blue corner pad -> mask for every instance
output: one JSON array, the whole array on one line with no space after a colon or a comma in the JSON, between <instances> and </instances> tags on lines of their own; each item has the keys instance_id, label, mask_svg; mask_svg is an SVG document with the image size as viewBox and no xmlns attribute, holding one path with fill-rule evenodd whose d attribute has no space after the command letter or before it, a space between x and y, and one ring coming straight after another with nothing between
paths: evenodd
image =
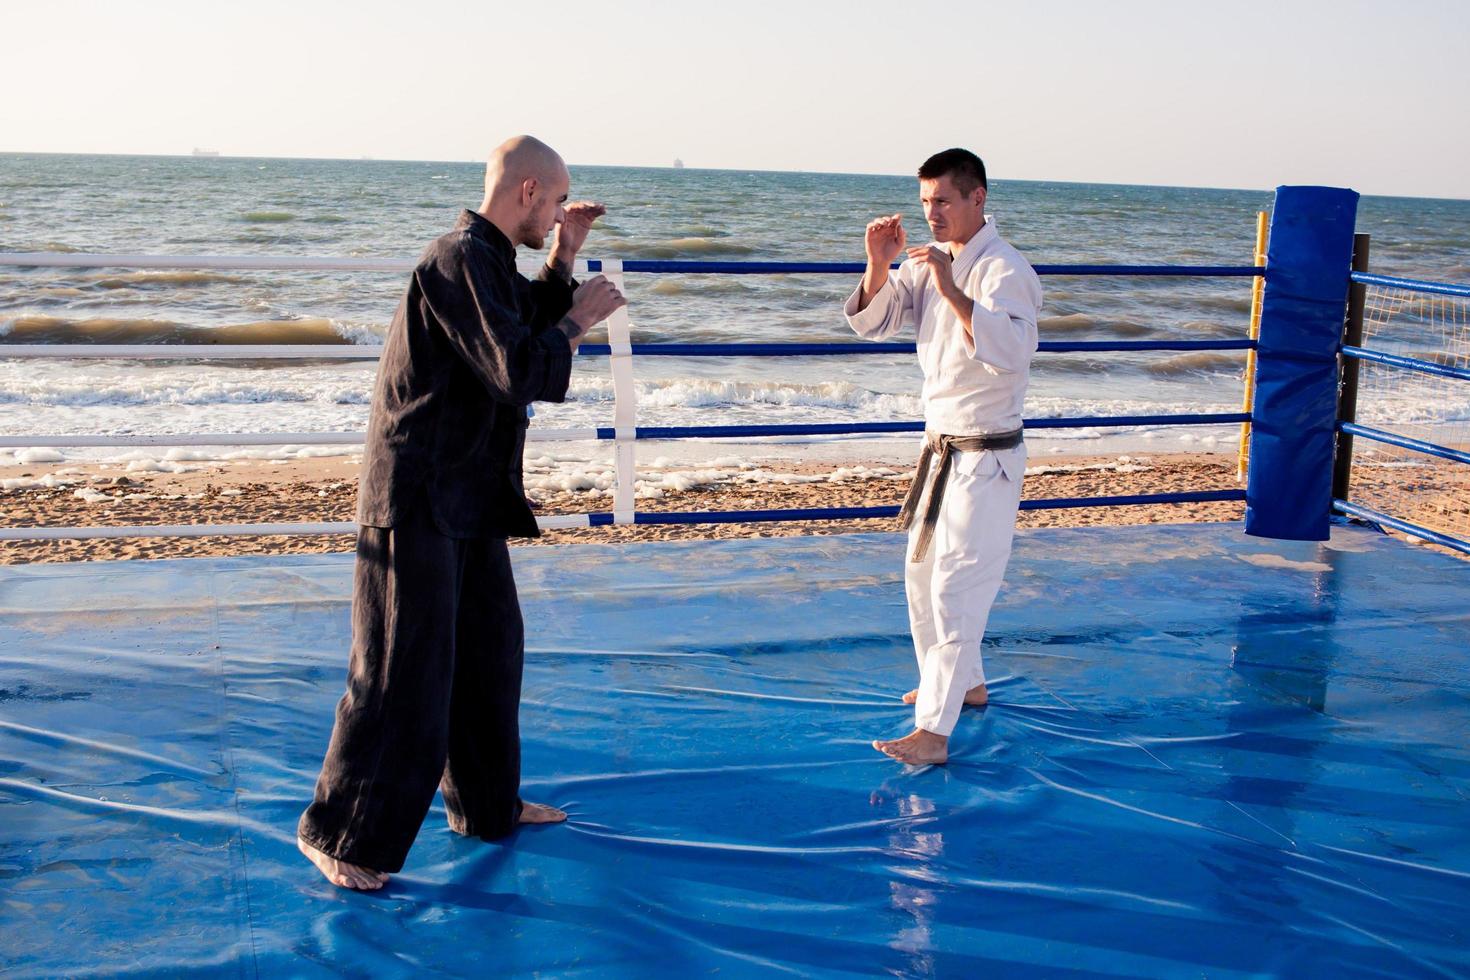
<instances>
[{"instance_id":1,"label":"blue corner pad","mask_svg":"<svg viewBox=\"0 0 1470 980\"><path fill-rule=\"evenodd\" d=\"M1262 306L1247 490L1246 534L1270 538L1317 541L1328 539L1337 406L1338 354L1347 299L1358 193L1347 189L1306 186L1283 186L1276 189L1267 259L1269 273Z\"/></svg>"}]
</instances>

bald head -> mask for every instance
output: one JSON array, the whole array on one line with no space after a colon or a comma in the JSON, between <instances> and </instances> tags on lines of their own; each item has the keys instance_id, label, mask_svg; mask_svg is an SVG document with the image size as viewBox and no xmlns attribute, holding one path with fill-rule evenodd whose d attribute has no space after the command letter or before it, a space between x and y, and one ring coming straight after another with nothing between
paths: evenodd
<instances>
[{"instance_id":1,"label":"bald head","mask_svg":"<svg viewBox=\"0 0 1470 980\"><path fill-rule=\"evenodd\" d=\"M494 150L487 161L485 180L485 189L487 198L503 193L517 192L524 181L531 178L547 185L568 174L566 166L560 155L545 143L531 136L521 135L507 140Z\"/></svg>"},{"instance_id":2,"label":"bald head","mask_svg":"<svg viewBox=\"0 0 1470 980\"><path fill-rule=\"evenodd\" d=\"M497 226L513 244L541 248L545 237L562 217L562 205L566 199L571 179L565 162L552 148L534 137L522 135L507 140L494 150L487 162L485 178L485 196L479 212Z\"/></svg>"}]
</instances>

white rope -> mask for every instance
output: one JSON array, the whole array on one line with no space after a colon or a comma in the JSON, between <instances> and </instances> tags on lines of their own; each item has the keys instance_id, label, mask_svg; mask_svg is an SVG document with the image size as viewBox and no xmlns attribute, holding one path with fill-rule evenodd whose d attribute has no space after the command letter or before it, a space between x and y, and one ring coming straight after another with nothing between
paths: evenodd
<instances>
[{"instance_id":1,"label":"white rope","mask_svg":"<svg viewBox=\"0 0 1470 980\"><path fill-rule=\"evenodd\" d=\"M418 263L415 258L293 257L258 255L235 255L231 256L38 252L0 252L0 266L18 267L67 268L199 269L233 271L355 271L402 273L412 271ZM525 258L516 263L523 273L535 274L545 261L538 258ZM588 270L588 259L578 259L574 264L573 274L585 274ZM604 269L612 262L604 261Z\"/></svg>"},{"instance_id":2,"label":"white rope","mask_svg":"<svg viewBox=\"0 0 1470 980\"><path fill-rule=\"evenodd\" d=\"M339 271L406 272L415 268L416 260L400 258L291 257L257 255L218 256L34 252L29 253L0 252L0 266L42 267L172 269L315 271Z\"/></svg>"},{"instance_id":3,"label":"white rope","mask_svg":"<svg viewBox=\"0 0 1470 980\"><path fill-rule=\"evenodd\" d=\"M627 308L626 304L612 313L607 320L608 334L611 351L610 362L614 391L614 455L616 476L613 511L615 524L632 524L635 514L637 401L632 367L631 328ZM603 262L603 273L620 293L625 289L621 260L608 260Z\"/></svg>"},{"instance_id":4,"label":"white rope","mask_svg":"<svg viewBox=\"0 0 1470 980\"><path fill-rule=\"evenodd\" d=\"M366 439L362 432L332 432L266 433L141 434L114 436L90 435L28 435L0 436L0 449L120 448L205 446L209 447L362 445ZM577 441L596 441L599 435L595 427L555 429L531 429L527 435L528 442Z\"/></svg>"},{"instance_id":5,"label":"white rope","mask_svg":"<svg viewBox=\"0 0 1470 980\"><path fill-rule=\"evenodd\" d=\"M215 446L362 445L364 434L353 432L309 432L305 433L257 433L145 434L114 436L88 435L34 435L0 436L0 448L42 449Z\"/></svg>"},{"instance_id":6,"label":"white rope","mask_svg":"<svg viewBox=\"0 0 1470 980\"><path fill-rule=\"evenodd\" d=\"M537 518L538 527L543 530L583 528L591 526L589 515L583 514L576 515L556 515Z\"/></svg>"},{"instance_id":7,"label":"white rope","mask_svg":"<svg viewBox=\"0 0 1470 980\"><path fill-rule=\"evenodd\" d=\"M534 429L528 430L527 439L532 442L547 441L595 441L599 438L597 429L592 427L585 428L547 429Z\"/></svg>"},{"instance_id":8,"label":"white rope","mask_svg":"<svg viewBox=\"0 0 1470 980\"><path fill-rule=\"evenodd\" d=\"M145 538L196 538L232 536L355 534L359 528L355 522L293 522L283 523L196 525L148 525L105 527L62 527L0 528L0 541L79 540ZM545 516L537 519L538 527L543 530L583 528L591 526L589 514Z\"/></svg>"},{"instance_id":9,"label":"white rope","mask_svg":"<svg viewBox=\"0 0 1470 980\"><path fill-rule=\"evenodd\" d=\"M378 360L383 349L381 345L344 344L338 345L142 345L66 344L0 344L0 359L45 359L64 360L97 359L190 361L255 360L311 360L366 361Z\"/></svg>"},{"instance_id":10,"label":"white rope","mask_svg":"<svg viewBox=\"0 0 1470 980\"><path fill-rule=\"evenodd\" d=\"M0 541L49 540L76 540L165 537L186 538L225 536L340 534L356 533L357 525L352 522L323 522L319 523L290 523L214 525L160 525L105 527L62 527L6 528L0 529Z\"/></svg>"},{"instance_id":11,"label":"white rope","mask_svg":"<svg viewBox=\"0 0 1470 980\"><path fill-rule=\"evenodd\" d=\"M360 361L377 360L383 351L381 346L344 344L338 345L133 345L72 344L0 345L0 359L64 359L195 360L261 360L270 359L351 360Z\"/></svg>"}]
</instances>

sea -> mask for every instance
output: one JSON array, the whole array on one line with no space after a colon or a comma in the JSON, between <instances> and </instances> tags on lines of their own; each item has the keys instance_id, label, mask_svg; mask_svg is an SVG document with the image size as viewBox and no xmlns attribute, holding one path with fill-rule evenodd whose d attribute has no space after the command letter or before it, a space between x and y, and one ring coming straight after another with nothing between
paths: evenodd
<instances>
[{"instance_id":1,"label":"sea","mask_svg":"<svg viewBox=\"0 0 1470 980\"><path fill-rule=\"evenodd\" d=\"M0 268L0 435L35 435L34 447L0 451L0 466L50 461L112 461L180 468L209 459L276 458L354 452L348 447L50 450L46 435L362 430L375 376L372 362L181 362L5 359L3 345L124 343L379 344L406 284L404 273ZM0 154L0 251L411 258L481 198L483 163L460 162ZM911 243L928 240L913 176L572 166L572 197L604 202L609 210L583 248L583 258L861 261L863 225L874 216L902 212ZM1000 232L1035 263L1252 264L1257 212L1271 207L1271 189L1215 189L1026 181L997 177L987 207ZM920 375L913 355L773 358L642 358L635 363L640 425L685 425L918 420ZM839 275L627 275L634 342L853 341L840 309L856 277ZM1240 411L1243 353L1038 354L1027 399L1027 417ZM1250 280L1048 277L1040 332L1043 340L1244 338L1249 322ZM1373 271L1441 281L1470 282L1470 202L1368 196L1359 205L1358 230L1371 234ZM908 461L918 437L777 439L639 446L647 462L735 453L742 458ZM1036 454L1235 451L1239 427L1037 430L1028 443ZM578 357L567 402L535 406L536 427L611 425L614 396L606 357ZM1427 402L1409 389L1364 407L1361 420L1459 423L1470 420L1470 394ZM608 457L608 446L541 444L552 461ZM1401 338L1410 350L1437 342L1427 336ZM525 252L523 265L534 269L542 257Z\"/></svg>"}]
</instances>

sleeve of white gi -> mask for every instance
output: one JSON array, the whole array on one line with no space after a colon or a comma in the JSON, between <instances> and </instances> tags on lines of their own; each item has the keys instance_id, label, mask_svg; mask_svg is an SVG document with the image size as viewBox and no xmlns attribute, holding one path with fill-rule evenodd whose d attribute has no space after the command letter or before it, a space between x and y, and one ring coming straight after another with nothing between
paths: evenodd
<instances>
[{"instance_id":1,"label":"sleeve of white gi","mask_svg":"<svg viewBox=\"0 0 1470 980\"><path fill-rule=\"evenodd\" d=\"M1036 274L1023 262L1000 260L976 263L965 292L975 303L971 318L972 337L966 339L966 349L971 357L1001 372L1018 373L1026 371L1038 344L1037 320L1042 302L1041 288Z\"/></svg>"},{"instance_id":2,"label":"sleeve of white gi","mask_svg":"<svg viewBox=\"0 0 1470 980\"><path fill-rule=\"evenodd\" d=\"M853 331L863 338L878 341L897 334L905 325L914 323L913 285L911 263L905 262L897 271L890 271L887 280L865 309L859 310L862 294L862 284L858 286L845 303L844 312Z\"/></svg>"}]
</instances>

